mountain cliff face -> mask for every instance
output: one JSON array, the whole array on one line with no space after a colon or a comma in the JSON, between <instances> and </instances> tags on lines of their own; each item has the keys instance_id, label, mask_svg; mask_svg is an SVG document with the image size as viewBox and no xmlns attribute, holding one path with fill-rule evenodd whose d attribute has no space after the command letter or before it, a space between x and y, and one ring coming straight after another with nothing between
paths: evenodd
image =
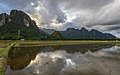
<instances>
[{"instance_id":1,"label":"mountain cliff face","mask_svg":"<svg viewBox=\"0 0 120 75\"><path fill-rule=\"evenodd\" d=\"M5 13L0 14L0 39L9 39L7 40L12 39L42 39L44 36L45 35L41 32L43 31L40 31L35 22L36 21L31 20L31 19L27 14L22 11L14 10L13 9L10 13L10 15L9 15Z\"/></svg>"},{"instance_id":2,"label":"mountain cliff face","mask_svg":"<svg viewBox=\"0 0 120 75\"><path fill-rule=\"evenodd\" d=\"M93 29L90 31L86 30L88 29L83 28L79 30L80 29L70 28L69 28L65 31L60 31L60 33L65 37L63 38L70 39L116 39L116 37L115 36L111 34L105 33L100 32L94 29Z\"/></svg>"}]
</instances>

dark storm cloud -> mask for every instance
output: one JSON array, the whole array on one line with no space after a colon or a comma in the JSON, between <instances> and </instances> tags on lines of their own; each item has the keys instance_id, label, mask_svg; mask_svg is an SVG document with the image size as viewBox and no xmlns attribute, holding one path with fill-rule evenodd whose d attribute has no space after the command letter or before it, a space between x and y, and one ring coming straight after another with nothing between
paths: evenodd
<instances>
[{"instance_id":1,"label":"dark storm cloud","mask_svg":"<svg viewBox=\"0 0 120 75\"><path fill-rule=\"evenodd\" d=\"M12 8L24 8L29 5L30 5L31 2L35 3L37 7L37 5L38 5L36 1L37 0L0 0L0 2L6 5L7 5Z\"/></svg>"},{"instance_id":2,"label":"dark storm cloud","mask_svg":"<svg viewBox=\"0 0 120 75\"><path fill-rule=\"evenodd\" d=\"M118 24L120 24L120 13L119 15L120 9L120 0L0 0L0 6L1 4L0 11L0 12L5 11L7 12L11 10L12 9L17 9L22 10L28 13L32 18L36 20L37 24L42 27L53 28L57 28L55 29L61 30L65 29L69 27L82 28L80 27L95 28L99 30L113 31L118 32L116 31L120 28ZM4 10L2 9L3 7L4 9Z\"/></svg>"},{"instance_id":3,"label":"dark storm cloud","mask_svg":"<svg viewBox=\"0 0 120 75\"><path fill-rule=\"evenodd\" d=\"M33 13L31 14L36 14L36 10L35 12L34 7L36 7L40 5L40 3L43 4L43 8L44 6L46 10L43 10L42 12L46 11L47 11L47 13L45 12L45 14L42 13L42 15L47 15L46 14L48 15L46 16L45 17L49 16L47 17L49 18L44 20L47 20L51 18L56 18L56 20L58 20L60 22L64 22L66 19L66 17L64 13L61 9L60 7L64 7L66 9L77 9L78 11L82 9L96 10L101 8L104 7L104 6L109 4L115 0L1 0L1 4L2 3L9 6L11 9L16 9L14 8L18 9L22 9L30 13L30 14ZM30 8L31 4L30 6L31 3L35 4L31 7ZM41 14L41 12L41 11L39 11L37 12ZM51 14L48 14L49 13ZM42 17L43 18L44 16Z\"/></svg>"},{"instance_id":4,"label":"dark storm cloud","mask_svg":"<svg viewBox=\"0 0 120 75\"><path fill-rule=\"evenodd\" d=\"M112 27L108 27L106 30L108 31L115 30L120 30L120 24Z\"/></svg>"},{"instance_id":5,"label":"dark storm cloud","mask_svg":"<svg viewBox=\"0 0 120 75\"><path fill-rule=\"evenodd\" d=\"M101 8L105 6L114 1L115 0L61 0L64 4L66 1L67 5L66 3L66 8L70 9L71 8L75 7L75 9L80 9L87 10L85 9L90 9L94 10L92 9L96 10Z\"/></svg>"},{"instance_id":6,"label":"dark storm cloud","mask_svg":"<svg viewBox=\"0 0 120 75\"><path fill-rule=\"evenodd\" d=\"M51 21L48 21L54 18L59 22L64 22L66 18L64 14L61 9L60 9L58 5L57 0L47 0L49 1L43 0L4 0L6 1L2 0L1 3L8 6L12 9L18 9L23 10L34 16L39 19L39 16L37 15L41 15L44 23L45 21L47 24ZM46 8L44 9L40 10L42 9L40 8ZM41 6L42 5L44 6Z\"/></svg>"},{"instance_id":7,"label":"dark storm cloud","mask_svg":"<svg viewBox=\"0 0 120 75\"><path fill-rule=\"evenodd\" d=\"M116 32L119 34L120 34L120 32Z\"/></svg>"}]
</instances>

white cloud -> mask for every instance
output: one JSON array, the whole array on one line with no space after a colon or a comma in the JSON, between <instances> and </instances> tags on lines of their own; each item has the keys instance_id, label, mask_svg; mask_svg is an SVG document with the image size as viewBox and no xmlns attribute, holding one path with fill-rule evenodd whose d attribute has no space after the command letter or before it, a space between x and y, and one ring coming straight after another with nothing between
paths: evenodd
<instances>
[{"instance_id":1,"label":"white cloud","mask_svg":"<svg viewBox=\"0 0 120 75\"><path fill-rule=\"evenodd\" d=\"M54 28L60 30L67 29L65 28L72 27L78 28L82 27L93 28L103 31L107 31L118 32L118 30L114 29L120 25L120 13L119 15L120 9L120 0L11 0L0 0L1 4L6 6L12 9L19 9L23 10L29 14L32 18L36 20L37 24L41 27ZM57 22L53 22L54 19ZM4 11L2 10L0 10L0 11Z\"/></svg>"}]
</instances>

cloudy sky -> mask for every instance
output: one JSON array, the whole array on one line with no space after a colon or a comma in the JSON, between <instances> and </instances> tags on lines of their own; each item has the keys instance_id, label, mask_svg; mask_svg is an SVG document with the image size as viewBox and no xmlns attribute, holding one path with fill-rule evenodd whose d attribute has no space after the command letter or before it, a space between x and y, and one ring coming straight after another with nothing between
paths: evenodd
<instances>
[{"instance_id":1,"label":"cloudy sky","mask_svg":"<svg viewBox=\"0 0 120 75\"><path fill-rule=\"evenodd\" d=\"M29 14L33 20L34 19L37 23L37 24L39 27L50 28L60 30L64 30L67 28L71 27L78 28L85 27L88 29L96 29L103 32L108 32L113 34L119 37L120 37L120 0L0 0L0 13L4 12L8 13L11 11L9 10L15 9L22 10Z\"/></svg>"}]
</instances>

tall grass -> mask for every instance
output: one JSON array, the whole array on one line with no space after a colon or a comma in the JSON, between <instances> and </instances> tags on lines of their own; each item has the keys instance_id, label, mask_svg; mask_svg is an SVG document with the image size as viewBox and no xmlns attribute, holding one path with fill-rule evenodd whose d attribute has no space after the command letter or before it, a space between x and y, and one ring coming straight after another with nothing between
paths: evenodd
<instances>
[{"instance_id":1,"label":"tall grass","mask_svg":"<svg viewBox=\"0 0 120 75\"><path fill-rule=\"evenodd\" d=\"M3 66L1 66L0 71L0 75L5 75L5 67Z\"/></svg>"},{"instance_id":2,"label":"tall grass","mask_svg":"<svg viewBox=\"0 0 120 75\"><path fill-rule=\"evenodd\" d=\"M5 48L0 48L0 60L1 58L0 63L0 75L5 75L6 66L7 56L8 58L8 53L12 45L13 47L14 43L12 43L12 44Z\"/></svg>"}]
</instances>

